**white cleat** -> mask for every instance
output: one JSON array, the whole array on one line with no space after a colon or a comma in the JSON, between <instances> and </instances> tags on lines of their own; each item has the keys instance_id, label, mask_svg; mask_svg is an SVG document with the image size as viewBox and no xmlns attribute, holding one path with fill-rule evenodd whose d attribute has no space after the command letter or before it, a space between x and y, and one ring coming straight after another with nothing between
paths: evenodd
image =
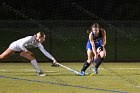
<instances>
[{"instance_id":1,"label":"white cleat","mask_svg":"<svg viewBox=\"0 0 140 93\"><path fill-rule=\"evenodd\" d=\"M37 76L45 76L47 75L42 72L37 72Z\"/></svg>"}]
</instances>

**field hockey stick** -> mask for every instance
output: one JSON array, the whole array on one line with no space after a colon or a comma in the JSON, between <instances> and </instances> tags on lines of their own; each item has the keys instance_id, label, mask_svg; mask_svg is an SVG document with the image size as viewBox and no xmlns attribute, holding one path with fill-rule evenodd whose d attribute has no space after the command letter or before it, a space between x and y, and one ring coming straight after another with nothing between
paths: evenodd
<instances>
[{"instance_id":1,"label":"field hockey stick","mask_svg":"<svg viewBox=\"0 0 140 93\"><path fill-rule=\"evenodd\" d=\"M96 62L97 59L93 59L92 64L93 64L92 67L91 65L87 74L89 74L90 75L94 68L94 62Z\"/></svg>"},{"instance_id":2,"label":"field hockey stick","mask_svg":"<svg viewBox=\"0 0 140 93\"><path fill-rule=\"evenodd\" d=\"M92 62L93 65L91 66L90 67L88 72L89 76L93 70L94 73L93 69L94 71L94 63L97 61L98 57L97 59L93 59ZM100 53L99 51L97 55L98 55L99 57Z\"/></svg>"},{"instance_id":3,"label":"field hockey stick","mask_svg":"<svg viewBox=\"0 0 140 93\"><path fill-rule=\"evenodd\" d=\"M98 57L97 59L93 59L92 62L93 66L90 66L88 73L89 74L91 74L91 71L93 71L94 65L93 63L97 61ZM99 56L101 51L103 51L103 47L101 47L97 49L97 55Z\"/></svg>"},{"instance_id":4,"label":"field hockey stick","mask_svg":"<svg viewBox=\"0 0 140 93\"><path fill-rule=\"evenodd\" d=\"M59 63L55 63L62 67L78 75L81 75L80 72L77 71L70 68Z\"/></svg>"}]
</instances>

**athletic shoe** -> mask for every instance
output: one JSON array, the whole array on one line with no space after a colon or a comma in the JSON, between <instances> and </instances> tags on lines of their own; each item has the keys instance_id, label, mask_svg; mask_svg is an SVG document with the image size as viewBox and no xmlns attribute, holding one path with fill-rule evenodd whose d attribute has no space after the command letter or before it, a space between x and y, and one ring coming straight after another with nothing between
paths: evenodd
<instances>
[{"instance_id":1,"label":"athletic shoe","mask_svg":"<svg viewBox=\"0 0 140 93\"><path fill-rule=\"evenodd\" d=\"M83 71L81 71L80 75L83 76L85 76L85 72Z\"/></svg>"},{"instance_id":2,"label":"athletic shoe","mask_svg":"<svg viewBox=\"0 0 140 93\"><path fill-rule=\"evenodd\" d=\"M59 65L55 63L52 63L51 67L59 67Z\"/></svg>"},{"instance_id":3,"label":"athletic shoe","mask_svg":"<svg viewBox=\"0 0 140 93\"><path fill-rule=\"evenodd\" d=\"M96 68L94 68L94 74L98 74L98 69Z\"/></svg>"},{"instance_id":4,"label":"athletic shoe","mask_svg":"<svg viewBox=\"0 0 140 93\"><path fill-rule=\"evenodd\" d=\"M37 72L37 76L45 76L47 75L42 72Z\"/></svg>"}]
</instances>

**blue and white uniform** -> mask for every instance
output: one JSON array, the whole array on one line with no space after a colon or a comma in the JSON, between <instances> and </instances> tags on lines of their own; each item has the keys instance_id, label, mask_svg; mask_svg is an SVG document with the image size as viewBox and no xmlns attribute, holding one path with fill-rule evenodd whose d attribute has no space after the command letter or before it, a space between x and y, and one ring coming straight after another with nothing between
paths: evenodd
<instances>
[{"instance_id":1,"label":"blue and white uniform","mask_svg":"<svg viewBox=\"0 0 140 93\"><path fill-rule=\"evenodd\" d=\"M94 36L96 35L92 32L91 32L93 36L94 40L95 46L96 49L101 46L102 46L103 42L102 37L102 33L100 29L99 32L98 36ZM86 50L90 49L91 50L92 50L92 46L89 39L88 40L88 41L86 45Z\"/></svg>"},{"instance_id":2,"label":"blue and white uniform","mask_svg":"<svg viewBox=\"0 0 140 93\"><path fill-rule=\"evenodd\" d=\"M47 52L44 48L42 44L39 42L38 43L35 37L36 36L28 36L24 38L22 38L20 39L11 43L9 47L11 49L18 52L22 51L26 52L29 50L26 50L30 48L34 48L38 47L40 50L44 55L52 60L54 60L54 57Z\"/></svg>"}]
</instances>

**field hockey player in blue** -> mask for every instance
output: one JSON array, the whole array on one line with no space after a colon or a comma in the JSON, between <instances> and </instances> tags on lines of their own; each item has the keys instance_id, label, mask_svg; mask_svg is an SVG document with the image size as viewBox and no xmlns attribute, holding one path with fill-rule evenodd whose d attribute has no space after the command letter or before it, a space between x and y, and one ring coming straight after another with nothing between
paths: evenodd
<instances>
[{"instance_id":1,"label":"field hockey player in blue","mask_svg":"<svg viewBox=\"0 0 140 93\"><path fill-rule=\"evenodd\" d=\"M103 61L106 55L105 44L106 46L106 34L105 30L100 28L98 23L96 23L92 25L89 31L89 38L86 46L87 54L87 60L84 64L82 69L81 70L81 76L84 76L85 74L86 69L90 66L91 63L95 61L96 63L94 69L94 73L97 74L98 74L98 69L101 64Z\"/></svg>"}]
</instances>

